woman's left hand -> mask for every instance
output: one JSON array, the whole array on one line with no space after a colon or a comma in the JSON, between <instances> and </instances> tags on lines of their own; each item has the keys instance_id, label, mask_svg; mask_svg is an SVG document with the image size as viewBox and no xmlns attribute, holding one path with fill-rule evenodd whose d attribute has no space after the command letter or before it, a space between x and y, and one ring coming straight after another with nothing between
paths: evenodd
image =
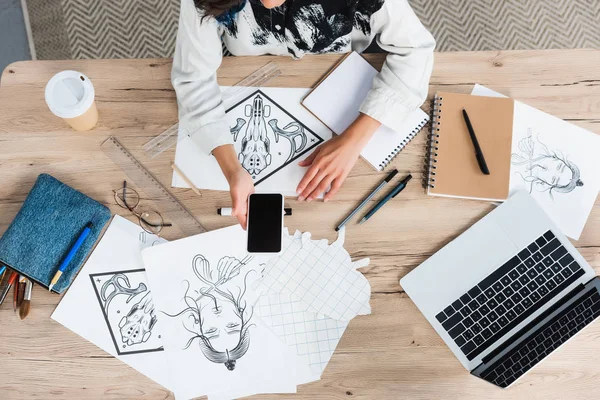
<instances>
[{"instance_id":1,"label":"woman's left hand","mask_svg":"<svg viewBox=\"0 0 600 400\"><path fill-rule=\"evenodd\" d=\"M312 201L331 186L324 198L324 202L330 200L337 192L355 164L361 152L381 123L362 113L346 131L321 145L308 157L298 164L303 167L310 167L297 187L298 201Z\"/></svg>"}]
</instances>

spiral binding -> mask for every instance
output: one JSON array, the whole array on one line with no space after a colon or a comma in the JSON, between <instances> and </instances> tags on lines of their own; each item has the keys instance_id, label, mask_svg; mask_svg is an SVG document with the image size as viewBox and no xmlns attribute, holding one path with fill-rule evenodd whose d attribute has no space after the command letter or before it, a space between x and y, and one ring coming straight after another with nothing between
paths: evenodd
<instances>
[{"instance_id":1,"label":"spiral binding","mask_svg":"<svg viewBox=\"0 0 600 400\"><path fill-rule=\"evenodd\" d=\"M385 157L383 161L379 165L379 169L380 171L386 168L394 159L404 148L421 130L427 123L429 119L427 117L421 121L409 135L397 146L391 151L389 155Z\"/></svg>"},{"instance_id":2,"label":"spiral binding","mask_svg":"<svg viewBox=\"0 0 600 400\"><path fill-rule=\"evenodd\" d=\"M436 95L432 102L431 113L431 125L430 134L427 141L427 149L424 162L422 178L422 184L424 188L435 188L437 154L440 134L441 122L442 102L443 98Z\"/></svg>"}]
</instances>

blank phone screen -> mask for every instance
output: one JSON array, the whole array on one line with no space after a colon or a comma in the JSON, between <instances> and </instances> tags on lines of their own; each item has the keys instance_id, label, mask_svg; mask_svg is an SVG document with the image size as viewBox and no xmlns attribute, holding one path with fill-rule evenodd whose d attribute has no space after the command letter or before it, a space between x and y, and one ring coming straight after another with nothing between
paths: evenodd
<instances>
[{"instance_id":1,"label":"blank phone screen","mask_svg":"<svg viewBox=\"0 0 600 400\"><path fill-rule=\"evenodd\" d=\"M249 199L248 222L248 252L259 253L276 253L281 251L283 210L283 197L279 194L252 194Z\"/></svg>"}]
</instances>

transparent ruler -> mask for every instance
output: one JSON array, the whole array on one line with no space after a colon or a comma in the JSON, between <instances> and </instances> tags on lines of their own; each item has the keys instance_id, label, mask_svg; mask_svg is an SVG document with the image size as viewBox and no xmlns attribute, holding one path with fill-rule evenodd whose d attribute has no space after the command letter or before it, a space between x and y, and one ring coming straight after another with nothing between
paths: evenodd
<instances>
[{"instance_id":1,"label":"transparent ruler","mask_svg":"<svg viewBox=\"0 0 600 400\"><path fill-rule=\"evenodd\" d=\"M118 166L122 169L125 173L146 195L149 199L155 203L164 220L172 224L180 230L185 236L189 236L201 233L206 232L205 228L187 208L166 188L159 182L157 178L140 163L115 137L111 136L100 146L105 154Z\"/></svg>"},{"instance_id":2,"label":"transparent ruler","mask_svg":"<svg viewBox=\"0 0 600 400\"><path fill-rule=\"evenodd\" d=\"M230 87L222 93L223 101L227 108L248 95L257 87L264 85L265 83L281 74L275 62L270 62L233 86ZM154 158L173 146L180 140L190 135L187 132L183 135L179 136L179 124L175 124L145 144L143 148L149 157Z\"/></svg>"}]
</instances>

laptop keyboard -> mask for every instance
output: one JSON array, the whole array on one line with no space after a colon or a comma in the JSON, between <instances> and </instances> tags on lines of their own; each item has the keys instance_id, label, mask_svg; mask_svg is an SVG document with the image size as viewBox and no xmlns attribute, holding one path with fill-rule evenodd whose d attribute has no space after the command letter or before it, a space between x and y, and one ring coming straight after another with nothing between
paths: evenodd
<instances>
[{"instance_id":1,"label":"laptop keyboard","mask_svg":"<svg viewBox=\"0 0 600 400\"><path fill-rule=\"evenodd\" d=\"M584 271L550 230L541 236L459 298L435 316L469 360L474 359L505 334L523 321L564 289L583 275Z\"/></svg>"},{"instance_id":2,"label":"laptop keyboard","mask_svg":"<svg viewBox=\"0 0 600 400\"><path fill-rule=\"evenodd\" d=\"M600 295L596 289L592 289L542 327L526 340L521 343L484 372L480 377L501 387L507 387L561 345L600 315Z\"/></svg>"}]
</instances>

